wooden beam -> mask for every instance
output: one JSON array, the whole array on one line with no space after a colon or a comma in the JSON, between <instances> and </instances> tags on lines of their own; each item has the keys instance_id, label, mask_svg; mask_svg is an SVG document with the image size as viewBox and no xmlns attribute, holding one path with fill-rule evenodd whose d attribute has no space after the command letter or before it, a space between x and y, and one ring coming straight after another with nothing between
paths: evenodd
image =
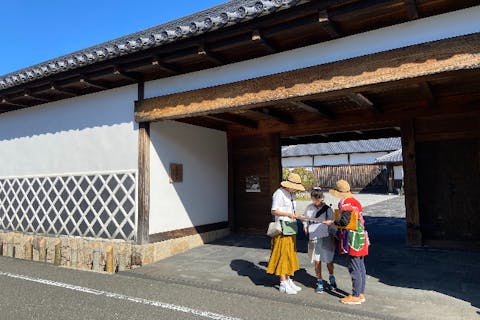
<instances>
[{"instance_id":1,"label":"wooden beam","mask_svg":"<svg viewBox=\"0 0 480 320\"><path fill-rule=\"evenodd\" d=\"M359 106L364 107L368 107L373 109L376 111L381 112L384 110L379 106L375 105L370 99L365 96L365 94L359 93L350 93L346 95L348 99L355 103Z\"/></svg>"},{"instance_id":2,"label":"wooden beam","mask_svg":"<svg viewBox=\"0 0 480 320\"><path fill-rule=\"evenodd\" d=\"M113 70L113 74L115 75L119 75L130 80L134 82L138 82L142 81L141 77L140 77L124 71L120 66L114 66Z\"/></svg>"},{"instance_id":3,"label":"wooden beam","mask_svg":"<svg viewBox=\"0 0 480 320\"><path fill-rule=\"evenodd\" d=\"M330 18L328 13L327 10L321 10L323 11L319 11L319 21L323 29L329 34L331 38L339 38L341 35L338 29L334 23Z\"/></svg>"},{"instance_id":4,"label":"wooden beam","mask_svg":"<svg viewBox=\"0 0 480 320\"><path fill-rule=\"evenodd\" d=\"M52 100L50 99L42 98L32 94L30 90L25 90L23 96L23 97L38 101L44 103L51 102Z\"/></svg>"},{"instance_id":5,"label":"wooden beam","mask_svg":"<svg viewBox=\"0 0 480 320\"><path fill-rule=\"evenodd\" d=\"M249 110L251 112L255 112L274 120L283 123L287 124L291 124L295 123L294 119L290 116L278 111L271 108L263 107L264 108Z\"/></svg>"},{"instance_id":6,"label":"wooden beam","mask_svg":"<svg viewBox=\"0 0 480 320\"><path fill-rule=\"evenodd\" d=\"M177 75L181 73L179 69L173 65L161 62L161 61L158 57L154 57L152 60L152 65L172 75Z\"/></svg>"},{"instance_id":7,"label":"wooden beam","mask_svg":"<svg viewBox=\"0 0 480 320\"><path fill-rule=\"evenodd\" d=\"M430 108L435 106L435 98L433 92L429 83L427 82L429 81L419 82L419 86L421 93L421 94L426 100Z\"/></svg>"},{"instance_id":8,"label":"wooden beam","mask_svg":"<svg viewBox=\"0 0 480 320\"><path fill-rule=\"evenodd\" d=\"M149 224L150 202L150 142L150 122L139 123L139 141L138 168L138 211L137 234L137 243L144 244L149 242Z\"/></svg>"},{"instance_id":9,"label":"wooden beam","mask_svg":"<svg viewBox=\"0 0 480 320\"><path fill-rule=\"evenodd\" d=\"M259 30L254 30L252 34L252 38L251 39L254 43L258 43L260 44L268 50L270 54L278 52L278 48L274 45L262 37L262 36Z\"/></svg>"},{"instance_id":10,"label":"wooden beam","mask_svg":"<svg viewBox=\"0 0 480 320\"><path fill-rule=\"evenodd\" d=\"M30 106L26 105L25 105L11 102L4 98L1 98L0 100L0 104L6 105L19 108L26 108Z\"/></svg>"},{"instance_id":11,"label":"wooden beam","mask_svg":"<svg viewBox=\"0 0 480 320\"><path fill-rule=\"evenodd\" d=\"M85 77L81 77L83 78L80 78L79 82L88 86L96 88L101 90L105 90L108 89L108 88L104 86L94 82L95 81L90 80Z\"/></svg>"},{"instance_id":12,"label":"wooden beam","mask_svg":"<svg viewBox=\"0 0 480 320\"><path fill-rule=\"evenodd\" d=\"M404 0L404 2L406 10L407 17L411 20L418 19L419 17L418 8L417 10L416 0Z\"/></svg>"},{"instance_id":13,"label":"wooden beam","mask_svg":"<svg viewBox=\"0 0 480 320\"><path fill-rule=\"evenodd\" d=\"M290 101L290 105L291 104L304 110L310 112L319 114L326 118L331 120L335 119L335 114L326 108L317 103L314 104L310 102L300 101Z\"/></svg>"},{"instance_id":14,"label":"wooden beam","mask_svg":"<svg viewBox=\"0 0 480 320\"><path fill-rule=\"evenodd\" d=\"M222 65L225 64L222 60L221 58L220 58L215 54L208 50L203 46L200 46L198 49L198 56L204 57L218 65Z\"/></svg>"},{"instance_id":15,"label":"wooden beam","mask_svg":"<svg viewBox=\"0 0 480 320\"><path fill-rule=\"evenodd\" d=\"M422 246L422 235L420 225L420 216L418 200L418 187L417 180L416 157L415 149L416 149L414 120L405 120L402 124L401 128L402 132L402 149L403 159L404 181L404 186L406 210L407 234L407 243L412 246Z\"/></svg>"},{"instance_id":16,"label":"wooden beam","mask_svg":"<svg viewBox=\"0 0 480 320\"><path fill-rule=\"evenodd\" d=\"M427 43L330 63L322 65L275 74L253 79L212 87L147 99L136 103L135 110L135 118L139 121L169 119L199 115L213 112L217 113L230 110L247 109L262 107L273 103L322 95L329 93L358 92L370 87L402 80L416 78L420 80L447 72L480 68L480 33L474 34Z\"/></svg>"},{"instance_id":17,"label":"wooden beam","mask_svg":"<svg viewBox=\"0 0 480 320\"><path fill-rule=\"evenodd\" d=\"M229 123L236 124L247 127L252 128L258 128L258 123L255 121L251 119L237 115L225 113L221 113L223 114L216 114L205 116L206 117L217 120L223 121Z\"/></svg>"},{"instance_id":18,"label":"wooden beam","mask_svg":"<svg viewBox=\"0 0 480 320\"><path fill-rule=\"evenodd\" d=\"M58 87L55 83L51 83L50 86L50 90L53 91L59 92L70 97L74 97L79 95L69 90L63 89Z\"/></svg>"}]
</instances>

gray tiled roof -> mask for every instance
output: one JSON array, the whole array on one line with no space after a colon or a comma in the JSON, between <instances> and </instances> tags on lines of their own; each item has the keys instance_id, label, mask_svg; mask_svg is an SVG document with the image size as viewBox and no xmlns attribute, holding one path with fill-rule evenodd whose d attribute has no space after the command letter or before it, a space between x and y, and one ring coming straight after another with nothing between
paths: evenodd
<instances>
[{"instance_id":1,"label":"gray tiled roof","mask_svg":"<svg viewBox=\"0 0 480 320\"><path fill-rule=\"evenodd\" d=\"M351 141L333 142L313 144L296 145L286 146L282 147L282 157L292 157L301 156L320 155L340 154L355 153L359 153L376 152L397 150L397 149L401 148L401 138L382 138L380 139L374 139Z\"/></svg>"},{"instance_id":2,"label":"gray tiled roof","mask_svg":"<svg viewBox=\"0 0 480 320\"><path fill-rule=\"evenodd\" d=\"M138 32L66 55L5 75L0 77L0 90L12 87L62 72L93 64L121 56L174 42L179 40L196 36L218 29L250 20L280 10L295 6L308 1L304 0L233 0L223 4L161 25Z\"/></svg>"},{"instance_id":3,"label":"gray tiled roof","mask_svg":"<svg viewBox=\"0 0 480 320\"><path fill-rule=\"evenodd\" d=\"M402 157L402 149L399 149L383 156L376 158L375 161L377 163L399 162L402 162L403 158Z\"/></svg>"}]
</instances>

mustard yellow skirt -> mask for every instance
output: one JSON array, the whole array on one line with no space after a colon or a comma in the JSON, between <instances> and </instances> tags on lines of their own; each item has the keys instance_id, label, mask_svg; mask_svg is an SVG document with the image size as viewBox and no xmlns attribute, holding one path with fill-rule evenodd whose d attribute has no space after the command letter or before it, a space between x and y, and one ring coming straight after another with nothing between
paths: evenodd
<instances>
[{"instance_id":1,"label":"mustard yellow skirt","mask_svg":"<svg viewBox=\"0 0 480 320\"><path fill-rule=\"evenodd\" d=\"M271 254L267 268L267 273L272 274L278 275L278 276L282 275L293 276L295 271L299 270L299 266L297 254L296 249L296 235L285 235L281 234L272 238L271 249Z\"/></svg>"}]
</instances>

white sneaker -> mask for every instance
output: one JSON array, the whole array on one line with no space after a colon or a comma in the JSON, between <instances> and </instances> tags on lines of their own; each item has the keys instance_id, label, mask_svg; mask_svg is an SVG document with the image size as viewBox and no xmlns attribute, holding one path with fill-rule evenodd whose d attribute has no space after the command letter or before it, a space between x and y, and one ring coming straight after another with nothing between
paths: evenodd
<instances>
[{"instance_id":1,"label":"white sneaker","mask_svg":"<svg viewBox=\"0 0 480 320\"><path fill-rule=\"evenodd\" d=\"M291 294L297 294L297 291L293 289L293 288L288 285L288 281L284 281L286 282L281 282L279 287L279 291L282 293Z\"/></svg>"},{"instance_id":2,"label":"white sneaker","mask_svg":"<svg viewBox=\"0 0 480 320\"><path fill-rule=\"evenodd\" d=\"M286 281L288 281L289 286L293 289L298 292L302 290L302 288L294 284L293 280L290 278Z\"/></svg>"}]
</instances>

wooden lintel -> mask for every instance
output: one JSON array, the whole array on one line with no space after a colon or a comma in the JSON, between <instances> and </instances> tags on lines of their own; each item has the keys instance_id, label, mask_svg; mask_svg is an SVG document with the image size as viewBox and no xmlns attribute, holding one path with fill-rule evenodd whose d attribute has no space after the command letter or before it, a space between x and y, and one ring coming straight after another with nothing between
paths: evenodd
<instances>
[{"instance_id":1,"label":"wooden lintel","mask_svg":"<svg viewBox=\"0 0 480 320\"><path fill-rule=\"evenodd\" d=\"M327 10L321 10L323 11L319 11L319 22L324 30L329 34L331 38L337 38L341 36L341 35L338 29L329 17Z\"/></svg>"},{"instance_id":2,"label":"wooden lintel","mask_svg":"<svg viewBox=\"0 0 480 320\"><path fill-rule=\"evenodd\" d=\"M218 120L223 121L229 123L236 124L247 127L252 128L258 128L258 124L257 121L244 117L232 114L224 113L220 114L216 114L205 116L216 120Z\"/></svg>"},{"instance_id":3,"label":"wooden lintel","mask_svg":"<svg viewBox=\"0 0 480 320\"><path fill-rule=\"evenodd\" d=\"M416 0L404 0L404 5L405 3L407 17L411 20L418 19L419 17L418 8L417 10Z\"/></svg>"},{"instance_id":4,"label":"wooden lintel","mask_svg":"<svg viewBox=\"0 0 480 320\"><path fill-rule=\"evenodd\" d=\"M415 78L419 81L424 81L438 77L443 73L464 70L480 69L480 33L477 33L398 49L320 65L217 86L151 98L135 102L135 119L140 122L189 117L203 114L255 108L295 99L304 100L309 97L346 92L361 92L373 86L393 84L402 80Z\"/></svg>"},{"instance_id":5,"label":"wooden lintel","mask_svg":"<svg viewBox=\"0 0 480 320\"><path fill-rule=\"evenodd\" d=\"M215 54L214 54L201 45L198 49L198 55L204 57L218 65L222 65L225 63Z\"/></svg>"},{"instance_id":6,"label":"wooden lintel","mask_svg":"<svg viewBox=\"0 0 480 320\"><path fill-rule=\"evenodd\" d=\"M92 81L85 78L81 78L80 81L80 83L82 83L95 88L103 90L108 89L108 88L102 85L95 83Z\"/></svg>"}]
</instances>

